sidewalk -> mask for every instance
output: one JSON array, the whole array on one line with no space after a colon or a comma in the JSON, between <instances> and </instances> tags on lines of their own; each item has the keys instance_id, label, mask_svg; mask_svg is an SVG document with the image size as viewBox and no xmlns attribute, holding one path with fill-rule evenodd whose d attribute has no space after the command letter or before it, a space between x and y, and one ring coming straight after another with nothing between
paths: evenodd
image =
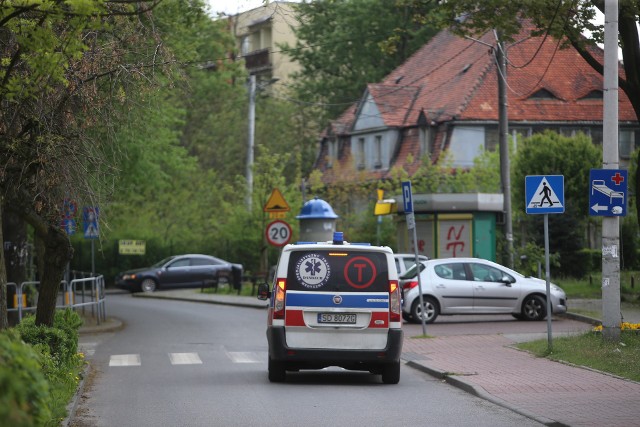
<instances>
[{"instance_id":1,"label":"sidewalk","mask_svg":"<svg viewBox=\"0 0 640 427\"><path fill-rule=\"evenodd\" d=\"M445 336L426 339L405 337L402 358L409 366L441 379L468 392L550 426L640 426L640 383L620 378L592 370L534 357L527 353L514 348L515 341L504 335L465 335L461 336ZM203 294L196 290L172 290L146 294L135 294L136 297L186 300L196 302L235 305L263 309L267 304L254 297L216 294ZM624 321L640 324L640 309L624 304L621 311ZM570 307L599 312L601 302L592 300L572 300ZM593 318L569 313L570 317L590 322L597 322Z\"/></svg>"}]
</instances>

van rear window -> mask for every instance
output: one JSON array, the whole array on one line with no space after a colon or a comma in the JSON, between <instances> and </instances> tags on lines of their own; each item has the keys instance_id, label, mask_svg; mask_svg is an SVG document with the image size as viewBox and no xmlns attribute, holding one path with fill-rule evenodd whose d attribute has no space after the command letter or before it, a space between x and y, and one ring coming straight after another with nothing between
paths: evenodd
<instances>
[{"instance_id":1,"label":"van rear window","mask_svg":"<svg viewBox=\"0 0 640 427\"><path fill-rule=\"evenodd\" d=\"M290 257L287 278L287 289L292 290L319 291L365 292L387 292L389 288L388 265L385 253L363 251L343 250L337 250L292 251Z\"/></svg>"}]
</instances>

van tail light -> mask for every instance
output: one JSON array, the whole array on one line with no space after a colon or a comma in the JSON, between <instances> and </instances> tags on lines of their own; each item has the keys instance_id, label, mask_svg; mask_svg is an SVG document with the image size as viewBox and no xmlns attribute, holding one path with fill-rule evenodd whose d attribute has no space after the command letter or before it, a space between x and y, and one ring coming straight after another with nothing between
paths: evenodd
<instances>
[{"instance_id":1,"label":"van tail light","mask_svg":"<svg viewBox=\"0 0 640 427\"><path fill-rule=\"evenodd\" d=\"M389 302L390 322L401 322L401 301L400 290L398 285L398 281L394 280L389 281L390 288L389 291Z\"/></svg>"},{"instance_id":2,"label":"van tail light","mask_svg":"<svg viewBox=\"0 0 640 427\"><path fill-rule=\"evenodd\" d=\"M409 281L404 283L402 288L404 292L414 288L418 286L418 282L417 280L415 281Z\"/></svg>"},{"instance_id":3,"label":"van tail light","mask_svg":"<svg viewBox=\"0 0 640 427\"><path fill-rule=\"evenodd\" d=\"M285 303L286 283L286 279L282 278L278 278L275 291L274 302L274 306L273 319L284 319L285 311Z\"/></svg>"}]
</instances>

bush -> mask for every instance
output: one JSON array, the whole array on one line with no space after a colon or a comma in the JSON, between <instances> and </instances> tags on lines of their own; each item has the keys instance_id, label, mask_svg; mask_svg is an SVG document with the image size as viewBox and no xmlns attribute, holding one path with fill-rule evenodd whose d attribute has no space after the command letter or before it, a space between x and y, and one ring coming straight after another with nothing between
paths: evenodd
<instances>
[{"instance_id":1,"label":"bush","mask_svg":"<svg viewBox=\"0 0 640 427\"><path fill-rule=\"evenodd\" d=\"M13 329L0 334L0 391L0 420L7 425L18 427L35 426L45 425L51 418L49 396L49 385L40 369L41 365L41 357L33 348L21 341L20 337Z\"/></svg>"},{"instance_id":2,"label":"bush","mask_svg":"<svg viewBox=\"0 0 640 427\"><path fill-rule=\"evenodd\" d=\"M51 355L60 365L73 365L77 353L78 339L78 329L82 324L82 320L78 314L70 309L60 311L56 311L54 319L54 327L40 326L35 326L35 316L29 316L23 319L21 323L16 327L22 338L27 343L36 346L40 344L45 345L48 349L47 353Z\"/></svg>"}]
</instances>

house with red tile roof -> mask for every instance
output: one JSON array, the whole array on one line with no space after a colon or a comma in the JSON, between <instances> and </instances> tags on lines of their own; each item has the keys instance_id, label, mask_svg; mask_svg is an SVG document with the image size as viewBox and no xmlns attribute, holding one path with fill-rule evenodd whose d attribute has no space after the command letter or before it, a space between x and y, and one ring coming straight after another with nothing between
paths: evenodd
<instances>
[{"instance_id":1,"label":"house with red tile roof","mask_svg":"<svg viewBox=\"0 0 640 427\"><path fill-rule=\"evenodd\" d=\"M404 168L411 178L426 157L434 164L447 152L455 168L469 168L482 150L495 150L498 145L498 78L495 55L496 37L489 31L477 39L461 38L444 29L381 82L368 85L360 101L349 108L336 120L331 123L321 136L320 150L315 165L327 186L343 182L383 180L390 177L394 168ZM572 48L561 48L561 42L550 37L530 37L523 32L523 36L505 48L508 60L507 72L508 125L510 135L516 140L551 128L569 137L579 131L589 135L595 144L602 144L603 100L603 78ZM627 96L619 91L619 145L620 167L625 168L634 149L640 145L640 126ZM593 47L592 54L603 62L603 50Z\"/></svg>"}]
</instances>

